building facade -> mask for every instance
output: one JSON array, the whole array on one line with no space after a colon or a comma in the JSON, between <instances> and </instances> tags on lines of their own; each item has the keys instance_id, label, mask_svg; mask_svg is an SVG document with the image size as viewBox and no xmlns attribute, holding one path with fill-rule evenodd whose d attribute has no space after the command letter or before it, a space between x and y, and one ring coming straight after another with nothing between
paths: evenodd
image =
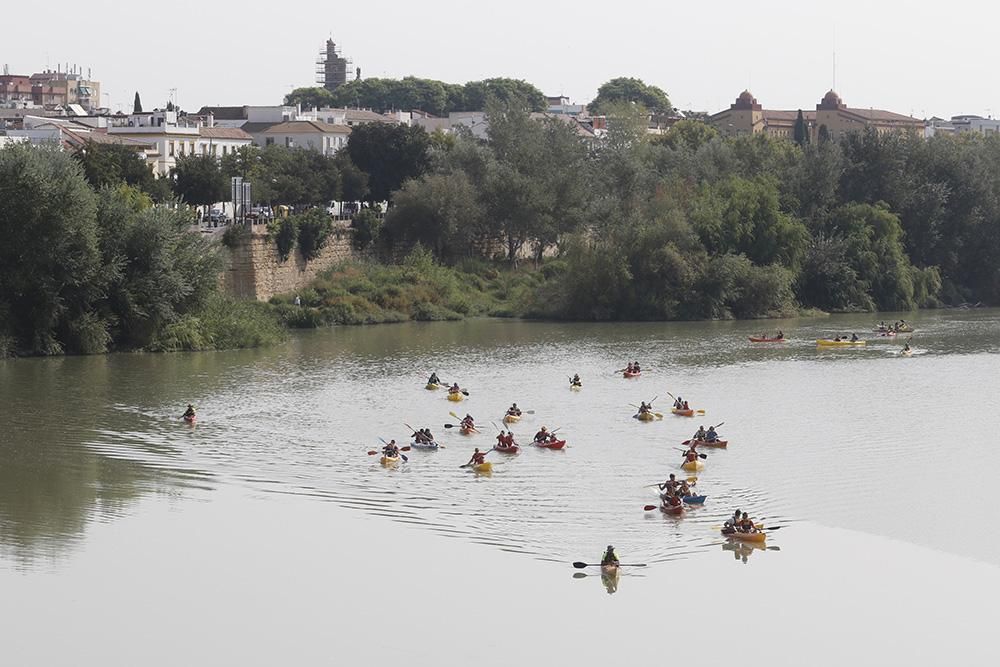
<instances>
[{"instance_id":1,"label":"building facade","mask_svg":"<svg viewBox=\"0 0 1000 667\"><path fill-rule=\"evenodd\" d=\"M302 148L319 152L330 157L346 146L352 129L345 125L337 125L329 124L319 121L303 121L290 121L269 126L258 133L252 134L253 142L259 146L279 145L289 148Z\"/></svg>"},{"instance_id":2,"label":"building facade","mask_svg":"<svg viewBox=\"0 0 1000 667\"><path fill-rule=\"evenodd\" d=\"M881 134L887 132L903 132L919 136L923 136L925 124L923 120L885 110L852 108L847 106L836 92L831 90L823 97L814 110L801 111L809 138L816 141L823 134L833 140L851 132L872 128ZM709 116L708 122L725 136L763 133L773 137L790 139L794 137L795 127L800 110L766 110L749 91L743 91L730 108Z\"/></svg>"}]
</instances>

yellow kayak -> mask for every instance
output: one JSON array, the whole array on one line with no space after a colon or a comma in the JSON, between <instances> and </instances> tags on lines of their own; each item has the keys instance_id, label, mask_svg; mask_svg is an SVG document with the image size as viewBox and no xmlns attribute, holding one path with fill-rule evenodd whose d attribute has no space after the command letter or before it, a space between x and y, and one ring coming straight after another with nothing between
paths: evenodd
<instances>
[{"instance_id":1,"label":"yellow kayak","mask_svg":"<svg viewBox=\"0 0 1000 667\"><path fill-rule=\"evenodd\" d=\"M704 468L704 464L700 461L696 460L697 461L686 461L681 464L681 469L688 471L699 471Z\"/></svg>"},{"instance_id":2,"label":"yellow kayak","mask_svg":"<svg viewBox=\"0 0 1000 667\"><path fill-rule=\"evenodd\" d=\"M485 462L481 464L477 464L472 466L472 470L476 473L492 473L492 462Z\"/></svg>"},{"instance_id":3,"label":"yellow kayak","mask_svg":"<svg viewBox=\"0 0 1000 667\"><path fill-rule=\"evenodd\" d=\"M462 401L464 397L462 393L458 392L450 392L447 397L449 401L458 402Z\"/></svg>"},{"instance_id":4,"label":"yellow kayak","mask_svg":"<svg viewBox=\"0 0 1000 667\"><path fill-rule=\"evenodd\" d=\"M401 460L399 456L392 457L382 456L380 459L380 463L384 466L390 466L396 464Z\"/></svg>"},{"instance_id":5,"label":"yellow kayak","mask_svg":"<svg viewBox=\"0 0 1000 667\"><path fill-rule=\"evenodd\" d=\"M582 389L582 384L571 384L570 387L571 390L578 391Z\"/></svg>"},{"instance_id":6,"label":"yellow kayak","mask_svg":"<svg viewBox=\"0 0 1000 667\"><path fill-rule=\"evenodd\" d=\"M766 539L766 533L761 531L755 532L741 532L738 531L730 533L723 532L722 534L726 537L752 543L763 543Z\"/></svg>"},{"instance_id":7,"label":"yellow kayak","mask_svg":"<svg viewBox=\"0 0 1000 667\"><path fill-rule=\"evenodd\" d=\"M437 390L439 389L441 385L434 383L429 383L424 387L428 390Z\"/></svg>"},{"instance_id":8,"label":"yellow kayak","mask_svg":"<svg viewBox=\"0 0 1000 667\"><path fill-rule=\"evenodd\" d=\"M828 339L817 339L815 344L819 347L840 347L865 346L867 341L861 340L854 341L846 340L837 341Z\"/></svg>"},{"instance_id":9,"label":"yellow kayak","mask_svg":"<svg viewBox=\"0 0 1000 667\"><path fill-rule=\"evenodd\" d=\"M635 417L637 420L646 422L655 420L656 418L654 414L650 412L646 412L644 413L638 413Z\"/></svg>"},{"instance_id":10,"label":"yellow kayak","mask_svg":"<svg viewBox=\"0 0 1000 667\"><path fill-rule=\"evenodd\" d=\"M506 414L503 419L503 422L509 424L519 422L521 419L521 415Z\"/></svg>"}]
</instances>

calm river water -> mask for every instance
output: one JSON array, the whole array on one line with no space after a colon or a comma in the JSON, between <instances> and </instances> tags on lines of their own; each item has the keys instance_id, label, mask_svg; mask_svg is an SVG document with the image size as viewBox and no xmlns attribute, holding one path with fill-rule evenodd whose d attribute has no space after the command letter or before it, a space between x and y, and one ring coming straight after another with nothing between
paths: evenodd
<instances>
[{"instance_id":1,"label":"calm river water","mask_svg":"<svg viewBox=\"0 0 1000 667\"><path fill-rule=\"evenodd\" d=\"M915 356L901 357L902 340L874 339L871 315L756 323L558 324L492 320L337 329L306 333L275 349L232 352L0 361L0 396L6 409L0 432L0 652L4 665L383 664L403 660L410 664L633 664L648 659L738 660L747 665L993 663L989 620L1000 585L1000 543L991 521L1000 506L997 380L1000 364L1000 312L983 310L913 313ZM678 470L680 444L701 424L720 424L729 449L711 451L697 486L709 501L680 519L642 510L657 497L647 486ZM515 458L492 454L494 473L479 477L459 468L475 446L488 447L505 408L512 402L533 413L512 428L524 442L542 425L560 429L570 445L562 452L528 448ZM409 463L387 470L368 454L382 438L408 441L407 425L431 427L445 450L409 453ZM738 506L779 527L763 549L734 546L719 538L717 525ZM572 560L595 561L610 542L626 562L649 564L625 572L615 586L590 569L573 578ZM422 387L431 370L469 390L470 398L457 405ZM871 341L862 349L817 350L814 339L854 331ZM782 346L751 346L745 338L780 326L791 340ZM449 412L472 413L485 434L461 437ZM707 413L694 419L671 416L669 391ZM652 398L664 420L640 424L630 405ZM633 358L643 362L643 377L627 381L614 371ZM199 425L187 427L177 417L189 401L199 406ZM578 371L584 390L569 392L567 377Z\"/></svg>"}]
</instances>

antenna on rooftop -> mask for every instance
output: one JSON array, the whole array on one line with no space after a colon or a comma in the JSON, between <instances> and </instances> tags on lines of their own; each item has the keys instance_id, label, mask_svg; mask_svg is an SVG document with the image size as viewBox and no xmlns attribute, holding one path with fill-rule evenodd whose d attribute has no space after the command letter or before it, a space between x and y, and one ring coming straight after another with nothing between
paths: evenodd
<instances>
[{"instance_id":1,"label":"antenna on rooftop","mask_svg":"<svg viewBox=\"0 0 1000 667\"><path fill-rule=\"evenodd\" d=\"M836 90L837 85L836 82L836 27L834 24L833 29L833 44L832 67L832 90Z\"/></svg>"}]
</instances>

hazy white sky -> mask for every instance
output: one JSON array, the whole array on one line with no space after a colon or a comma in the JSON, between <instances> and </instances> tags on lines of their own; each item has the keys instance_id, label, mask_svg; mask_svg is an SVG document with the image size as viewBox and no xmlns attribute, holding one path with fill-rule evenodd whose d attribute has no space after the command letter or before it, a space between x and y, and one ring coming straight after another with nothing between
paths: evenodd
<instances>
[{"instance_id":1,"label":"hazy white sky","mask_svg":"<svg viewBox=\"0 0 1000 667\"><path fill-rule=\"evenodd\" d=\"M67 62L91 68L115 107L129 104L138 89L147 108L165 104L173 87L182 107L192 111L205 104L275 104L293 87L313 84L316 53L330 34L367 77L413 75L458 83L500 75L526 79L548 94L565 94L579 102L589 102L602 82L619 75L636 76L665 89L676 106L714 112L724 108L747 86L766 108L813 108L833 82L832 51L837 50L836 88L849 106L882 108L923 117L963 113L1000 114L995 33L1000 7L992 3L945 4L890 0L815 2L804 0L685 2L636 0L620 3L590 0L567 2L451 2L443 0L337 2L330 0L293 0L289 2L175 0L169 3L49 0L44 5L45 21L28 4L0 10L0 22L8 27L0 44L0 61L22 75Z\"/></svg>"}]
</instances>

